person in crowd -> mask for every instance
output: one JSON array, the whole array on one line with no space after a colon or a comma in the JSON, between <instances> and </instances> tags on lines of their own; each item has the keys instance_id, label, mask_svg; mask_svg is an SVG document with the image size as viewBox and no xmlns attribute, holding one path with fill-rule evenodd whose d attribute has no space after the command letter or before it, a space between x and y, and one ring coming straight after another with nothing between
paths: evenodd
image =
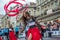
<instances>
[{"instance_id":1,"label":"person in crowd","mask_svg":"<svg viewBox=\"0 0 60 40\"><path fill-rule=\"evenodd\" d=\"M1 27L0 28L0 40L2 40L2 35L3 35Z\"/></svg>"},{"instance_id":2,"label":"person in crowd","mask_svg":"<svg viewBox=\"0 0 60 40\"><path fill-rule=\"evenodd\" d=\"M0 37L0 40L2 40L2 37Z\"/></svg>"},{"instance_id":3,"label":"person in crowd","mask_svg":"<svg viewBox=\"0 0 60 40\"><path fill-rule=\"evenodd\" d=\"M58 24L55 23L52 25L53 29L51 30L56 31L54 30L59 30L59 28Z\"/></svg>"},{"instance_id":4,"label":"person in crowd","mask_svg":"<svg viewBox=\"0 0 60 40\"><path fill-rule=\"evenodd\" d=\"M26 28L27 25L26 37L27 35L27 40L41 40L42 38L41 29L41 25L37 22L35 18L28 13L30 12L25 12L23 15L23 20Z\"/></svg>"},{"instance_id":5,"label":"person in crowd","mask_svg":"<svg viewBox=\"0 0 60 40\"><path fill-rule=\"evenodd\" d=\"M4 34L7 38L7 40L9 40L9 36L8 38L9 32L9 28L7 28L6 25L3 29Z\"/></svg>"},{"instance_id":6,"label":"person in crowd","mask_svg":"<svg viewBox=\"0 0 60 40\"><path fill-rule=\"evenodd\" d=\"M42 33L41 31L43 38L44 36L45 31L46 33L47 26L43 25L41 25L42 29Z\"/></svg>"},{"instance_id":7,"label":"person in crowd","mask_svg":"<svg viewBox=\"0 0 60 40\"><path fill-rule=\"evenodd\" d=\"M52 25L52 24L50 21L47 25L49 29Z\"/></svg>"},{"instance_id":8,"label":"person in crowd","mask_svg":"<svg viewBox=\"0 0 60 40\"><path fill-rule=\"evenodd\" d=\"M17 40L17 38L13 28L12 23L11 25L9 20L8 24L9 22L9 40Z\"/></svg>"},{"instance_id":9,"label":"person in crowd","mask_svg":"<svg viewBox=\"0 0 60 40\"><path fill-rule=\"evenodd\" d=\"M19 26L15 26L17 27L14 27L14 30L16 34L16 35L18 39L19 30Z\"/></svg>"}]
</instances>

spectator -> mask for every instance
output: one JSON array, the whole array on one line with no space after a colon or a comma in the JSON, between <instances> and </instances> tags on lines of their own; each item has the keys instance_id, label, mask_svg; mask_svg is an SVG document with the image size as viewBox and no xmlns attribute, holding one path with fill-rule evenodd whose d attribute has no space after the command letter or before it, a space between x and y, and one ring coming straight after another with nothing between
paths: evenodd
<instances>
[{"instance_id":1,"label":"spectator","mask_svg":"<svg viewBox=\"0 0 60 40\"><path fill-rule=\"evenodd\" d=\"M59 30L59 26L55 23L52 25L53 29L51 30L56 31L54 30Z\"/></svg>"},{"instance_id":2,"label":"spectator","mask_svg":"<svg viewBox=\"0 0 60 40\"><path fill-rule=\"evenodd\" d=\"M49 29L51 25L52 27L52 23L50 21L48 25L47 23L47 25Z\"/></svg>"}]
</instances>

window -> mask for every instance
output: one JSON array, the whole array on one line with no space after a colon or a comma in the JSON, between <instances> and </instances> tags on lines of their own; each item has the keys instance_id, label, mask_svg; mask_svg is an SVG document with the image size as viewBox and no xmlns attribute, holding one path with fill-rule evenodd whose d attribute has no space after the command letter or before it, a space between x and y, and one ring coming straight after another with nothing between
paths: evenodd
<instances>
[{"instance_id":1,"label":"window","mask_svg":"<svg viewBox=\"0 0 60 40\"><path fill-rule=\"evenodd\" d=\"M43 14L40 15L43 16Z\"/></svg>"},{"instance_id":2,"label":"window","mask_svg":"<svg viewBox=\"0 0 60 40\"><path fill-rule=\"evenodd\" d=\"M53 3L52 1L51 5L55 4Z\"/></svg>"},{"instance_id":3,"label":"window","mask_svg":"<svg viewBox=\"0 0 60 40\"><path fill-rule=\"evenodd\" d=\"M55 0L50 0L53 1Z\"/></svg>"},{"instance_id":4,"label":"window","mask_svg":"<svg viewBox=\"0 0 60 40\"><path fill-rule=\"evenodd\" d=\"M36 10L36 7L34 7L34 10Z\"/></svg>"},{"instance_id":5,"label":"window","mask_svg":"<svg viewBox=\"0 0 60 40\"><path fill-rule=\"evenodd\" d=\"M55 0L55 2L58 2L58 0Z\"/></svg>"},{"instance_id":6,"label":"window","mask_svg":"<svg viewBox=\"0 0 60 40\"><path fill-rule=\"evenodd\" d=\"M58 5L58 0L56 0L55 3L55 5Z\"/></svg>"},{"instance_id":7,"label":"window","mask_svg":"<svg viewBox=\"0 0 60 40\"><path fill-rule=\"evenodd\" d=\"M38 5L39 3L41 1L37 0Z\"/></svg>"},{"instance_id":8,"label":"window","mask_svg":"<svg viewBox=\"0 0 60 40\"><path fill-rule=\"evenodd\" d=\"M14 24L14 23L15 22L11 23Z\"/></svg>"},{"instance_id":9,"label":"window","mask_svg":"<svg viewBox=\"0 0 60 40\"><path fill-rule=\"evenodd\" d=\"M8 16L7 19L9 18Z\"/></svg>"},{"instance_id":10,"label":"window","mask_svg":"<svg viewBox=\"0 0 60 40\"><path fill-rule=\"evenodd\" d=\"M47 8L47 6L43 7L46 8Z\"/></svg>"},{"instance_id":11,"label":"window","mask_svg":"<svg viewBox=\"0 0 60 40\"><path fill-rule=\"evenodd\" d=\"M47 14L48 9L47 8L44 12L44 15L48 15Z\"/></svg>"},{"instance_id":12,"label":"window","mask_svg":"<svg viewBox=\"0 0 60 40\"><path fill-rule=\"evenodd\" d=\"M44 12L44 15L47 15L47 12Z\"/></svg>"},{"instance_id":13,"label":"window","mask_svg":"<svg viewBox=\"0 0 60 40\"><path fill-rule=\"evenodd\" d=\"M31 12L30 10L29 12Z\"/></svg>"},{"instance_id":14,"label":"window","mask_svg":"<svg viewBox=\"0 0 60 40\"><path fill-rule=\"evenodd\" d=\"M46 5L49 7L50 7L50 4Z\"/></svg>"},{"instance_id":15,"label":"window","mask_svg":"<svg viewBox=\"0 0 60 40\"><path fill-rule=\"evenodd\" d=\"M34 13L36 12L35 10Z\"/></svg>"},{"instance_id":16,"label":"window","mask_svg":"<svg viewBox=\"0 0 60 40\"><path fill-rule=\"evenodd\" d=\"M60 3L59 1L59 5L60 7Z\"/></svg>"},{"instance_id":17,"label":"window","mask_svg":"<svg viewBox=\"0 0 60 40\"><path fill-rule=\"evenodd\" d=\"M39 8L37 8L37 11L39 11Z\"/></svg>"},{"instance_id":18,"label":"window","mask_svg":"<svg viewBox=\"0 0 60 40\"><path fill-rule=\"evenodd\" d=\"M44 8L44 6L41 6L42 11Z\"/></svg>"}]
</instances>

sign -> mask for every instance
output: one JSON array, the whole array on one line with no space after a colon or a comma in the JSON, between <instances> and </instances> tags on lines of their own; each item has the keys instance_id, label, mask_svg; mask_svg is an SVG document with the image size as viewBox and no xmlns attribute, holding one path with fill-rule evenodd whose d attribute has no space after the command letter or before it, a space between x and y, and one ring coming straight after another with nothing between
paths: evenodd
<instances>
[{"instance_id":1,"label":"sign","mask_svg":"<svg viewBox=\"0 0 60 40\"><path fill-rule=\"evenodd\" d=\"M60 35L60 31L52 31L52 35Z\"/></svg>"}]
</instances>

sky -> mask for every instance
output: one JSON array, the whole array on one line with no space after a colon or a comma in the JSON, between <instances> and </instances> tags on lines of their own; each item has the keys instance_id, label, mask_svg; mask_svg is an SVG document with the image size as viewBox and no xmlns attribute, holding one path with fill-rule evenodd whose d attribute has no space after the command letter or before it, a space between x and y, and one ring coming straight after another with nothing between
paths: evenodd
<instances>
[{"instance_id":1,"label":"sky","mask_svg":"<svg viewBox=\"0 0 60 40\"><path fill-rule=\"evenodd\" d=\"M0 0L0 14L5 15L6 14L4 9L4 5L8 3L10 0ZM36 0L25 0L28 2L36 2Z\"/></svg>"}]
</instances>

